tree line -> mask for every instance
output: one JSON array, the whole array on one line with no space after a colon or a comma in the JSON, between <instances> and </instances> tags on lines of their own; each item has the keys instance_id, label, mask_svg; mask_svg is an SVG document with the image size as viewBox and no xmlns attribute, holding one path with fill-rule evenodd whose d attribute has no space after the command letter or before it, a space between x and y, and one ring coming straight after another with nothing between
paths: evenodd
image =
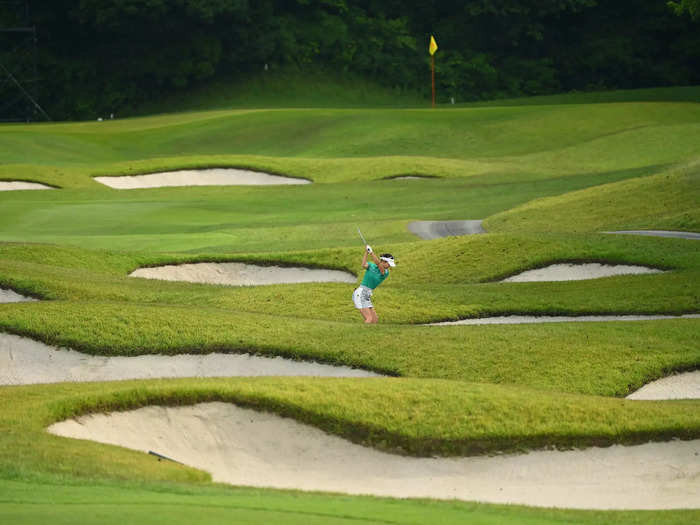
<instances>
[{"instance_id":1,"label":"tree line","mask_svg":"<svg viewBox=\"0 0 700 525\"><path fill-rule=\"evenodd\" d=\"M116 111L123 116L140 103L219 78L243 78L251 72L276 67L350 72L400 90L419 90L429 96L428 41L431 34L437 39L436 76L439 102L472 100L584 90L697 84L700 80L700 0L419 0L53 0L49 2L30 1L28 14L22 1L0 2L0 27L35 27L35 72L26 72L31 56L16 45L18 33L0 31L0 62L7 70L24 72L36 100L56 119L79 118ZM18 87L0 70L0 111Z\"/></svg>"}]
</instances>

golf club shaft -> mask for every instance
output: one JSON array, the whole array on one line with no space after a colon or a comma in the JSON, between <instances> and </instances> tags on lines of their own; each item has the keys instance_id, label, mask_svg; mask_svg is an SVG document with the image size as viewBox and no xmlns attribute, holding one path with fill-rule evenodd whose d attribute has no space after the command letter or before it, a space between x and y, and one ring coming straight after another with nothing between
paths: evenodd
<instances>
[{"instance_id":1,"label":"golf club shaft","mask_svg":"<svg viewBox=\"0 0 700 525\"><path fill-rule=\"evenodd\" d=\"M358 228L358 232L362 240L365 245L369 245L368 244L361 231L359 227Z\"/></svg>"}]
</instances>

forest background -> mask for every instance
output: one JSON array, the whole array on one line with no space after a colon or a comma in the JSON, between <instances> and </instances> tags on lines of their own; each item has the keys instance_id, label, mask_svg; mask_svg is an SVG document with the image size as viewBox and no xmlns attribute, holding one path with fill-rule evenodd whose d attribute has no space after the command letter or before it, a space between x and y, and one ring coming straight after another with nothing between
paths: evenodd
<instances>
[{"instance_id":1,"label":"forest background","mask_svg":"<svg viewBox=\"0 0 700 525\"><path fill-rule=\"evenodd\" d=\"M53 0L49 2L0 1L0 29L30 27L36 32L0 31L0 112L37 111L6 72L10 72L54 120L92 118L96 115L131 115L148 102L216 80L239 83L254 75L291 71L360 77L398 91L430 96L428 40L434 33L439 49L435 59L438 103L469 101L566 92L699 84L700 80L700 0L418 0ZM37 43L28 46L27 35Z\"/></svg>"}]
</instances>

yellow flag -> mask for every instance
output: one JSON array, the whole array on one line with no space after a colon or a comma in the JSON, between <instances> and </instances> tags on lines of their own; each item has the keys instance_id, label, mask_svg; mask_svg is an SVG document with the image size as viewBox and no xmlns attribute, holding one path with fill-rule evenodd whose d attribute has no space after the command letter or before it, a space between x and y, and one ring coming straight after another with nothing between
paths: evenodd
<instances>
[{"instance_id":1,"label":"yellow flag","mask_svg":"<svg viewBox=\"0 0 700 525\"><path fill-rule=\"evenodd\" d=\"M435 55L433 54L437 51L438 47L435 40L433 36L431 35L430 39L429 50L430 55Z\"/></svg>"}]
</instances>

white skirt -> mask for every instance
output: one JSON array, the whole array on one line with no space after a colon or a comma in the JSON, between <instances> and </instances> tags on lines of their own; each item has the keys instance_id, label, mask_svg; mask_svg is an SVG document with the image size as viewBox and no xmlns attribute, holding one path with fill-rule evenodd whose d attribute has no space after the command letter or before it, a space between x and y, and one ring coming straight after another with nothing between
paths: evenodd
<instances>
[{"instance_id":1,"label":"white skirt","mask_svg":"<svg viewBox=\"0 0 700 525\"><path fill-rule=\"evenodd\" d=\"M355 289L353 293L352 299L354 304L357 309L373 308L373 305L371 299L373 293L372 289L362 285Z\"/></svg>"}]
</instances>

